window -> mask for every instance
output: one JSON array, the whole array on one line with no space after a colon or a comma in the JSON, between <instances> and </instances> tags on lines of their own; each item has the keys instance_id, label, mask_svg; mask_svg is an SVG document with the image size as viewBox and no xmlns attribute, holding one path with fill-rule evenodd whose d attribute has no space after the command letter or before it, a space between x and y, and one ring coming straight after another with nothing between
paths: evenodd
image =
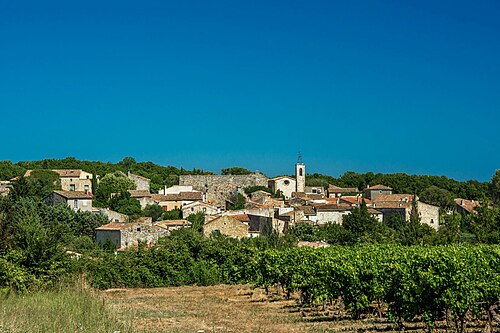
<instances>
[{"instance_id":1,"label":"window","mask_svg":"<svg viewBox=\"0 0 500 333\"><path fill-rule=\"evenodd\" d=\"M137 232L141 232L141 227L137 227L136 230Z\"/></svg>"},{"instance_id":2,"label":"window","mask_svg":"<svg viewBox=\"0 0 500 333\"><path fill-rule=\"evenodd\" d=\"M289 180L285 180L284 183L284 185L288 186L290 183L290 181Z\"/></svg>"},{"instance_id":3,"label":"window","mask_svg":"<svg viewBox=\"0 0 500 333\"><path fill-rule=\"evenodd\" d=\"M316 194L317 193L317 189L312 189L312 193Z\"/></svg>"},{"instance_id":4,"label":"window","mask_svg":"<svg viewBox=\"0 0 500 333\"><path fill-rule=\"evenodd\" d=\"M203 212L206 212L207 209L205 208L203 208Z\"/></svg>"},{"instance_id":5,"label":"window","mask_svg":"<svg viewBox=\"0 0 500 333\"><path fill-rule=\"evenodd\" d=\"M303 169L301 168L299 168L299 176L303 176Z\"/></svg>"},{"instance_id":6,"label":"window","mask_svg":"<svg viewBox=\"0 0 500 333\"><path fill-rule=\"evenodd\" d=\"M78 209L78 201L79 200L75 199L73 201L73 207L74 209Z\"/></svg>"},{"instance_id":7,"label":"window","mask_svg":"<svg viewBox=\"0 0 500 333\"><path fill-rule=\"evenodd\" d=\"M434 219L431 219L430 223L433 224L434 224Z\"/></svg>"},{"instance_id":8,"label":"window","mask_svg":"<svg viewBox=\"0 0 500 333\"><path fill-rule=\"evenodd\" d=\"M76 186L74 185L76 184L70 184L69 189L71 191L75 191Z\"/></svg>"},{"instance_id":9,"label":"window","mask_svg":"<svg viewBox=\"0 0 500 333\"><path fill-rule=\"evenodd\" d=\"M84 191L87 192L89 191L89 185L84 185Z\"/></svg>"}]
</instances>

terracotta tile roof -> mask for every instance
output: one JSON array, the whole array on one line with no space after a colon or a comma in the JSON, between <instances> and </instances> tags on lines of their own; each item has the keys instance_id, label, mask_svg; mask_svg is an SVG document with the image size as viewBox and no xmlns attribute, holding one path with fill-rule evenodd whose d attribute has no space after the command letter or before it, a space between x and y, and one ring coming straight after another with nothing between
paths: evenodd
<instances>
[{"instance_id":1,"label":"terracotta tile roof","mask_svg":"<svg viewBox=\"0 0 500 333\"><path fill-rule=\"evenodd\" d=\"M348 205L342 205L328 204L324 204L316 207L316 211L320 212L323 211L343 211L352 210L352 206Z\"/></svg>"},{"instance_id":2,"label":"terracotta tile roof","mask_svg":"<svg viewBox=\"0 0 500 333\"><path fill-rule=\"evenodd\" d=\"M480 205L480 203L479 202L475 200L471 200L459 198L455 198L454 200L456 204L468 212L471 213L475 212L475 208L479 207Z\"/></svg>"},{"instance_id":3,"label":"terracotta tile roof","mask_svg":"<svg viewBox=\"0 0 500 333\"><path fill-rule=\"evenodd\" d=\"M137 198L150 197L152 196L150 192L146 190L128 190L128 191L131 195L132 198Z\"/></svg>"},{"instance_id":4,"label":"terracotta tile roof","mask_svg":"<svg viewBox=\"0 0 500 333\"><path fill-rule=\"evenodd\" d=\"M131 227L141 224L138 222L121 223L119 222L112 222L107 224L105 224L95 229L98 230L124 230L130 227Z\"/></svg>"},{"instance_id":5,"label":"terracotta tile roof","mask_svg":"<svg viewBox=\"0 0 500 333\"><path fill-rule=\"evenodd\" d=\"M68 191L56 190L52 192L55 193L56 193L68 199L92 199L93 197L91 193L90 192L78 191Z\"/></svg>"},{"instance_id":6,"label":"terracotta tile roof","mask_svg":"<svg viewBox=\"0 0 500 333\"><path fill-rule=\"evenodd\" d=\"M145 180L150 181L150 179L139 175L135 174L129 172L127 175L129 177L139 178Z\"/></svg>"},{"instance_id":7,"label":"terracotta tile roof","mask_svg":"<svg viewBox=\"0 0 500 333\"><path fill-rule=\"evenodd\" d=\"M405 203L406 202L390 201L377 201L373 203L373 208L378 209L394 209L398 208L405 209L409 209L411 206L411 202Z\"/></svg>"},{"instance_id":8,"label":"terracotta tile roof","mask_svg":"<svg viewBox=\"0 0 500 333\"><path fill-rule=\"evenodd\" d=\"M328 192L341 193L349 193L358 192L358 189L353 187L354 188L344 188L330 184L329 184L328 188Z\"/></svg>"},{"instance_id":9,"label":"terracotta tile roof","mask_svg":"<svg viewBox=\"0 0 500 333\"><path fill-rule=\"evenodd\" d=\"M380 201L395 201L400 202L398 201L405 202L410 202L413 200L414 196L415 195L407 194L380 194L375 201L377 202Z\"/></svg>"},{"instance_id":10,"label":"terracotta tile roof","mask_svg":"<svg viewBox=\"0 0 500 333\"><path fill-rule=\"evenodd\" d=\"M379 215L383 214L382 212L370 207L367 208L370 214L375 214Z\"/></svg>"},{"instance_id":11,"label":"terracotta tile roof","mask_svg":"<svg viewBox=\"0 0 500 333\"><path fill-rule=\"evenodd\" d=\"M378 184L377 185L371 186L366 188L365 190L392 190L392 188L384 185Z\"/></svg>"},{"instance_id":12,"label":"terracotta tile roof","mask_svg":"<svg viewBox=\"0 0 500 333\"><path fill-rule=\"evenodd\" d=\"M231 217L239 221L244 222L249 222L250 220L249 216L246 214L239 214L237 215L228 215Z\"/></svg>"},{"instance_id":13,"label":"terracotta tile roof","mask_svg":"<svg viewBox=\"0 0 500 333\"><path fill-rule=\"evenodd\" d=\"M337 199L339 199L339 203L343 203L341 202L352 204L361 204L363 200L363 198L361 197L341 197ZM372 200L365 198L364 200L366 204L371 204L372 202Z\"/></svg>"},{"instance_id":14,"label":"terracotta tile roof","mask_svg":"<svg viewBox=\"0 0 500 333\"><path fill-rule=\"evenodd\" d=\"M297 207L297 209L303 211L305 216L310 215L316 215L316 211L313 206L309 206L307 205L305 206L301 206Z\"/></svg>"},{"instance_id":15,"label":"terracotta tile roof","mask_svg":"<svg viewBox=\"0 0 500 333\"><path fill-rule=\"evenodd\" d=\"M278 216L282 216L285 217L288 216L293 216L295 215L295 211L288 211L290 212L283 213Z\"/></svg>"},{"instance_id":16,"label":"terracotta tile roof","mask_svg":"<svg viewBox=\"0 0 500 333\"><path fill-rule=\"evenodd\" d=\"M168 194L164 195L160 194L153 194L151 195L153 199L157 202L170 201L190 201L203 200L203 193L201 192L181 192L177 194Z\"/></svg>"},{"instance_id":17,"label":"terracotta tile roof","mask_svg":"<svg viewBox=\"0 0 500 333\"><path fill-rule=\"evenodd\" d=\"M191 224L189 221L180 219L182 220L165 220L155 223L156 226L163 227L169 227L182 226L186 226Z\"/></svg>"}]
</instances>

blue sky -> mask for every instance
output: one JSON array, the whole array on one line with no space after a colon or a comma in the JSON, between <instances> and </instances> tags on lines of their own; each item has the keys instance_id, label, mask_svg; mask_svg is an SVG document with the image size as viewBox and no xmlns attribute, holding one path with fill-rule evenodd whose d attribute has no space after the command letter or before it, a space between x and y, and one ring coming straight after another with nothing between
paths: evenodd
<instances>
[{"instance_id":1,"label":"blue sky","mask_svg":"<svg viewBox=\"0 0 500 333\"><path fill-rule=\"evenodd\" d=\"M222 168L236 165L274 175L291 173L300 150L309 171L339 176L346 171L443 175L462 180L471 179L488 180L500 164L500 19L500 2L496 1L218 1L21 1L0 1L0 124L3 134L0 143L0 158L16 161L72 156L82 159L117 162L127 155L139 160L187 168L201 168L218 172Z\"/></svg>"}]
</instances>

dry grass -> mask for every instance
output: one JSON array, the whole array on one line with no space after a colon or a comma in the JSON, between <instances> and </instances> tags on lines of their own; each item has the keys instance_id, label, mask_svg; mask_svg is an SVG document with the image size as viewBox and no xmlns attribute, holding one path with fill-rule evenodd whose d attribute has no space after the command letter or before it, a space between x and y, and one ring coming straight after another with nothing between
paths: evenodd
<instances>
[{"instance_id":1,"label":"dry grass","mask_svg":"<svg viewBox=\"0 0 500 333\"><path fill-rule=\"evenodd\" d=\"M124 317L134 316L133 325L138 329L153 332L270 332L276 333L295 332L329 332L352 331L360 332L391 331L394 326L390 323L374 319L362 320L354 322L347 318L343 320L332 320L332 313L322 311L321 308L298 309L296 299L287 300L278 295L268 296L260 289L253 289L248 286L236 286L220 285L208 287L194 287L190 286L171 288L145 289L116 289L103 292L105 298L110 306Z\"/></svg>"}]
</instances>

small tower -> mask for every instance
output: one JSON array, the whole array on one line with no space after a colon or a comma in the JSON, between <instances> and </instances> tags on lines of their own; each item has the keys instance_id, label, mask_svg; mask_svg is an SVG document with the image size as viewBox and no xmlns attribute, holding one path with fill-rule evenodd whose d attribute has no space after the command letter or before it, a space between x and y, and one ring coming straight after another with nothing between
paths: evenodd
<instances>
[{"instance_id":1,"label":"small tower","mask_svg":"<svg viewBox=\"0 0 500 333\"><path fill-rule=\"evenodd\" d=\"M306 176L305 169L305 165L302 160L302 156L300 152L299 151L298 159L295 170L296 180L296 192L305 192L305 180Z\"/></svg>"}]
</instances>

